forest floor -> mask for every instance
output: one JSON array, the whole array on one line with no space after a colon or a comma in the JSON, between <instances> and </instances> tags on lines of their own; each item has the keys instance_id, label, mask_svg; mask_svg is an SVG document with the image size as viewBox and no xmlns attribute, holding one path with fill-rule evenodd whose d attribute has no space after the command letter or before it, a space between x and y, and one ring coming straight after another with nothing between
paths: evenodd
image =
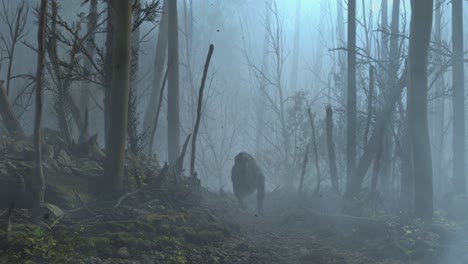
<instances>
[{"instance_id":1,"label":"forest floor","mask_svg":"<svg viewBox=\"0 0 468 264\"><path fill-rule=\"evenodd\" d=\"M283 199L287 193L267 194L265 215L261 217L256 215L253 210L241 210L237 205L231 194L218 194L206 192L200 204L192 206L171 205L144 192L131 194L115 202L90 205L53 220L48 218L40 226L28 224L27 213L21 210L15 213L16 222L8 234L0 232L0 263L38 263L131 264L167 263L171 264L234 263L311 264L364 264L368 263L385 264L447 264L468 263L468 241L464 240L467 233L460 230L451 238L459 237L458 243L445 243L438 233L431 230L425 230L416 224L401 225L384 219L362 218L314 212L304 207L304 203L291 203L296 198Z\"/></svg>"},{"instance_id":2,"label":"forest floor","mask_svg":"<svg viewBox=\"0 0 468 264\"><path fill-rule=\"evenodd\" d=\"M125 166L125 186L129 187L126 194L111 201L97 199L95 188L102 174L102 154L91 152L85 155L65 148L54 131L48 131L44 148L44 170L46 178L46 200L49 204L40 223L32 223L27 210L17 208L12 215L11 231L5 232L5 211L0 212L0 264L20 263L37 264L48 263L93 264L189 264L222 263L323 264L463 264L468 263L468 229L466 223L451 221L438 211L434 223L428 227L410 216L381 213L370 209L360 217L340 215L340 198L329 195L306 195L300 198L296 191L276 190L265 196L265 216L256 215L254 209L254 197L248 198L249 210L241 210L231 193L213 193L201 188L197 179L182 177L161 176L161 171L152 161L143 161L128 154ZM26 182L26 194L30 193L27 188L27 182L33 167L33 156L32 139L15 142L3 142L0 146L0 205L5 209L19 189L13 187L20 183ZM27 203L18 202L18 208L27 207Z\"/></svg>"}]
</instances>

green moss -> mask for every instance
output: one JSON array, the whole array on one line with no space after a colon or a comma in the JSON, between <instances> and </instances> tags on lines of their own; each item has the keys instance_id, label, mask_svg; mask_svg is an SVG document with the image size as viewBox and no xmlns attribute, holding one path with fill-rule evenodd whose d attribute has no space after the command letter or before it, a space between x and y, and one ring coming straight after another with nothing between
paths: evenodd
<instances>
[{"instance_id":1,"label":"green moss","mask_svg":"<svg viewBox=\"0 0 468 264\"><path fill-rule=\"evenodd\" d=\"M175 237L167 236L160 236L155 239L155 243L158 248L163 249L167 247L173 247L180 246L181 244L180 239Z\"/></svg>"}]
</instances>

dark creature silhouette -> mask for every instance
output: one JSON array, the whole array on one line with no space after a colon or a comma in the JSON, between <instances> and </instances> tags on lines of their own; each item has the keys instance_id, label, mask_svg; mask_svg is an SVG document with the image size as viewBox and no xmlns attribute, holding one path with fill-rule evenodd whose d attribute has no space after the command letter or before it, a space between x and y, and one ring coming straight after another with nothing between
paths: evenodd
<instances>
[{"instance_id":1,"label":"dark creature silhouette","mask_svg":"<svg viewBox=\"0 0 468 264\"><path fill-rule=\"evenodd\" d=\"M264 214L263 213L263 201L265 193L265 178L261 170L257 164L252 156L246 152L240 152L235 158L235 163L232 169L231 178L233 186L233 191L239 202L242 207L246 208L244 200L245 197L251 195L256 189L257 193L257 210L260 215Z\"/></svg>"}]
</instances>

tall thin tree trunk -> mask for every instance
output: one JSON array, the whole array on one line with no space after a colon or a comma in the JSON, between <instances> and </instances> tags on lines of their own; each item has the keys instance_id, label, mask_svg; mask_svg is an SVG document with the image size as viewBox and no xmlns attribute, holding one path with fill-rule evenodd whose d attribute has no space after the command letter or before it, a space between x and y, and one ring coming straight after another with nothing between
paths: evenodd
<instances>
[{"instance_id":1,"label":"tall thin tree trunk","mask_svg":"<svg viewBox=\"0 0 468 264\"><path fill-rule=\"evenodd\" d=\"M356 90L356 0L348 0L348 75L347 113L347 170L346 193L346 200L350 201L353 196L357 195L359 191L357 187L357 183L355 178L356 162L356 128L357 118L356 111L357 113Z\"/></svg>"},{"instance_id":2,"label":"tall thin tree trunk","mask_svg":"<svg viewBox=\"0 0 468 264\"><path fill-rule=\"evenodd\" d=\"M168 80L168 109L167 113L168 127L168 149L169 165L175 165L180 151L180 121L179 98L179 51L178 24L177 5L177 1L169 1L168 27L169 31L168 38L168 68L170 65Z\"/></svg>"},{"instance_id":3,"label":"tall thin tree trunk","mask_svg":"<svg viewBox=\"0 0 468 264\"><path fill-rule=\"evenodd\" d=\"M202 112L203 94L205 86L207 76L212 55L214 51L214 46L211 44L209 47L209 49L204 68L201 85L199 91L198 97L197 114L192 140L191 152L190 167L190 176L195 176L196 178L195 164L196 142L200 123L201 119Z\"/></svg>"},{"instance_id":4,"label":"tall thin tree trunk","mask_svg":"<svg viewBox=\"0 0 468 264\"><path fill-rule=\"evenodd\" d=\"M86 46L86 50L90 58L85 58L85 68L91 72L92 66L92 62L90 61L94 56L95 47L94 46L95 38L95 34L97 27L97 0L89 0L89 12L87 20L87 31ZM79 108L83 118L85 113L88 108L89 100L89 96L91 83L87 82L82 89L80 93L80 99Z\"/></svg>"},{"instance_id":5,"label":"tall thin tree trunk","mask_svg":"<svg viewBox=\"0 0 468 264\"><path fill-rule=\"evenodd\" d=\"M435 149L434 154L434 166L435 194L441 194L445 188L445 174L442 170L444 158L445 118L445 74L441 74L436 81L436 88L437 98L434 103L433 108L435 109L434 130ZM442 48L442 10L443 0L437 0L435 10L434 37L438 48ZM443 55L437 55L436 58L437 64L440 70L443 66Z\"/></svg>"},{"instance_id":6,"label":"tall thin tree trunk","mask_svg":"<svg viewBox=\"0 0 468 264\"><path fill-rule=\"evenodd\" d=\"M327 146L328 152L329 168L332 187L332 191L336 194L340 193L339 192L339 188L338 175L336 160L335 149L335 144L333 138L333 111L330 105L326 105L326 124Z\"/></svg>"},{"instance_id":7,"label":"tall thin tree trunk","mask_svg":"<svg viewBox=\"0 0 468 264\"><path fill-rule=\"evenodd\" d=\"M39 11L39 18L37 39L38 43L38 51L37 64L36 79L35 96L36 94L35 103L34 136L35 161L34 174L32 178L32 186L33 198L32 211L36 213L44 201L45 187L45 182L42 163L41 142L41 130L43 106L43 99L44 85L43 87L44 77L45 51L45 37L47 25L46 23L47 17L47 4L48 0L41 0Z\"/></svg>"},{"instance_id":8,"label":"tall thin tree trunk","mask_svg":"<svg viewBox=\"0 0 468 264\"><path fill-rule=\"evenodd\" d=\"M453 88L453 169L454 189L455 193L462 195L466 195L465 154L465 113L464 74L464 47L463 14L463 0L452 0L452 44L453 56L452 58Z\"/></svg>"},{"instance_id":9,"label":"tall thin tree trunk","mask_svg":"<svg viewBox=\"0 0 468 264\"><path fill-rule=\"evenodd\" d=\"M114 26L112 50L112 88L110 104L109 128L111 132L108 134L109 140L106 150L107 156L105 170L105 174L107 178L107 194L113 196L122 191L125 155L125 149L127 132L128 110L130 85L131 65L131 39L132 17L132 0L118 0L113 3L113 11L112 22Z\"/></svg>"},{"instance_id":10,"label":"tall thin tree trunk","mask_svg":"<svg viewBox=\"0 0 468 264\"><path fill-rule=\"evenodd\" d=\"M157 39L155 57L153 66L154 70L152 84L152 88L150 98L145 113L143 125L143 132L148 134L148 136L144 138L144 145L147 151L152 147L149 143L154 139L149 137L154 137L150 132L154 122L156 115L157 109L156 105L158 105L159 99L161 92L164 70L166 63L167 56L168 34L168 1L166 0L163 4L163 9L159 26L159 30Z\"/></svg>"},{"instance_id":11,"label":"tall thin tree trunk","mask_svg":"<svg viewBox=\"0 0 468 264\"><path fill-rule=\"evenodd\" d=\"M296 0L296 6L295 23L294 44L292 58L292 65L290 79L290 85L289 89L296 92L298 81L299 58L300 52L300 47L301 25L301 0Z\"/></svg>"},{"instance_id":12,"label":"tall thin tree trunk","mask_svg":"<svg viewBox=\"0 0 468 264\"><path fill-rule=\"evenodd\" d=\"M114 27L112 18L113 14L114 4L115 0L107 0L107 14L106 37L106 51L105 58L106 60L104 64L105 72L105 77L104 84L105 82L104 101L104 127L105 147L107 150L109 143L110 123L110 119L111 111L110 106L111 94L113 89L112 84L112 57L113 39Z\"/></svg>"},{"instance_id":13,"label":"tall thin tree trunk","mask_svg":"<svg viewBox=\"0 0 468 264\"><path fill-rule=\"evenodd\" d=\"M415 185L415 214L423 219L431 222L433 214L433 197L432 174L432 160L428 127L427 114L427 105L428 101L427 96L428 91L427 68L429 46L431 35L434 1L432 0L420 1L414 0L411 2L412 10L410 32L409 57L409 82L407 99L408 119L408 125L410 140L411 151L410 151L412 167L412 175L414 175Z\"/></svg>"},{"instance_id":14,"label":"tall thin tree trunk","mask_svg":"<svg viewBox=\"0 0 468 264\"><path fill-rule=\"evenodd\" d=\"M262 79L256 99L257 100L256 107L256 116L257 120L256 125L255 147L256 157L260 157L261 150L263 145L262 131L265 125L264 121L266 104L264 95L260 89L265 89L266 85L266 81ZM261 72L267 72L269 52L268 50L269 40L269 33L271 29L271 17L272 13L270 8L271 8L273 0L269 0L266 4L266 14L265 29L263 47L262 53L262 57Z\"/></svg>"},{"instance_id":15,"label":"tall thin tree trunk","mask_svg":"<svg viewBox=\"0 0 468 264\"><path fill-rule=\"evenodd\" d=\"M340 83L342 90L338 92L342 95L343 101L343 106L346 106L347 100L347 87L346 83L347 77L347 68L345 56L346 52L344 51L338 51L338 63L340 78ZM345 37L345 33L344 24L345 26L343 10L345 9L343 3L344 0L337 0L337 37L338 47L345 47L346 43Z\"/></svg>"}]
</instances>

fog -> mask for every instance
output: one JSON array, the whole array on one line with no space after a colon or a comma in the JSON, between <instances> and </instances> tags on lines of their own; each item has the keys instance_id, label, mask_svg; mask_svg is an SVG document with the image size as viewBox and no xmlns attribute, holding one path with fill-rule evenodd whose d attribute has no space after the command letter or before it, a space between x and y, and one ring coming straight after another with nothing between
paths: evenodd
<instances>
[{"instance_id":1,"label":"fog","mask_svg":"<svg viewBox=\"0 0 468 264\"><path fill-rule=\"evenodd\" d=\"M468 48L466 6L462 0L361 0L106 0L61 1L57 0L0 0L0 115L0 198L5 227L0 233L0 262L65 263L74 260L92 263L467 263L468 205L466 173L466 81L465 52ZM351 25L347 17L357 17Z\"/></svg>"}]
</instances>

